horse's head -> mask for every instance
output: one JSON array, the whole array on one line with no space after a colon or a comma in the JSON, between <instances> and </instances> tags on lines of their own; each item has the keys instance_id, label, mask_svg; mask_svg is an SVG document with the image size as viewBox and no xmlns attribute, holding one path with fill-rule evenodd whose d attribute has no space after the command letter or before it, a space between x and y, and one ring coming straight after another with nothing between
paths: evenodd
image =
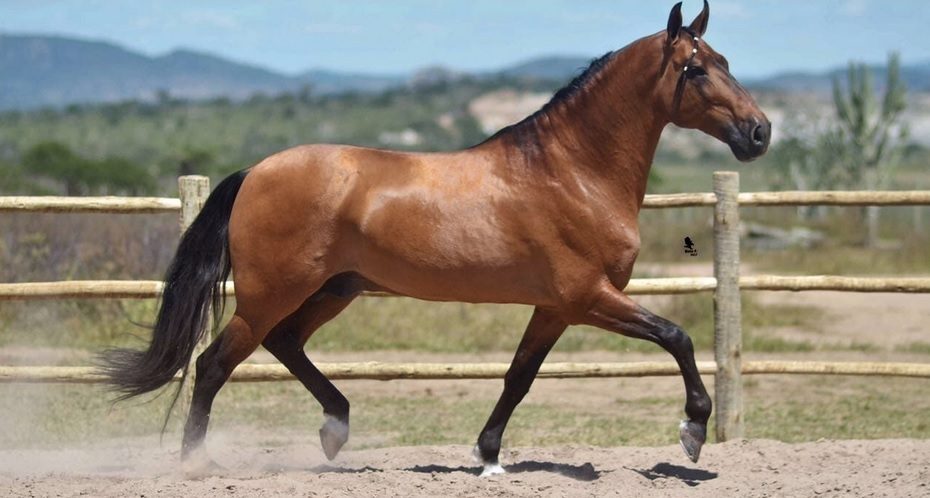
<instances>
[{"instance_id":1,"label":"horse's head","mask_svg":"<svg viewBox=\"0 0 930 498\"><path fill-rule=\"evenodd\" d=\"M660 74L659 91L672 123L682 127L698 129L720 140L728 145L737 159L749 162L765 153L769 144L771 132L771 124L749 93L744 89L730 73L727 60L709 46L703 38L709 20L709 8L706 0L703 9L689 26L683 26L680 2L673 7L668 22L664 45L663 70Z\"/></svg>"}]
</instances>

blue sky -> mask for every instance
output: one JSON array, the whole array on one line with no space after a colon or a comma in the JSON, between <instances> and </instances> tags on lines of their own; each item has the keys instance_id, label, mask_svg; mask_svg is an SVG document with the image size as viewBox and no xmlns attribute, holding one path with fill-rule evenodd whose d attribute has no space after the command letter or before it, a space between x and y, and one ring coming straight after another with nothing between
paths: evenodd
<instances>
[{"instance_id":1,"label":"blue sky","mask_svg":"<svg viewBox=\"0 0 930 498\"><path fill-rule=\"evenodd\" d=\"M72 0L0 0L0 32L56 34L112 41L154 56L181 47L203 51L289 73L317 67L364 72L399 73L434 64L469 70L497 68L535 56L555 54L595 56L663 28L673 2L620 0L452 1L426 0L256 1L214 0L156 1ZM930 61L927 25L930 20L930 3L925 0L759 0L755 1L713 0L707 41L728 58L737 76L762 76L789 69L817 70L844 64L851 59L873 62L884 61L889 51L899 50L905 63ZM701 8L701 0L685 0L684 10L687 23Z\"/></svg>"}]
</instances>

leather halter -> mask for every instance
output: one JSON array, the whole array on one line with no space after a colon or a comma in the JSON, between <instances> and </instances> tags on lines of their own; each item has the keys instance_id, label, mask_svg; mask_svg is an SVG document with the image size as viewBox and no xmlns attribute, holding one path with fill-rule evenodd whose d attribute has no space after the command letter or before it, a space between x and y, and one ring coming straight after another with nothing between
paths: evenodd
<instances>
[{"instance_id":1,"label":"leather halter","mask_svg":"<svg viewBox=\"0 0 930 498\"><path fill-rule=\"evenodd\" d=\"M684 90L687 80L687 73L692 67L693 60L698 52L698 48L700 37L688 27L682 27L681 30L690 35L692 38L693 47L690 56L686 62L678 79L675 92L674 103L674 112L677 114L679 110Z\"/></svg>"}]
</instances>

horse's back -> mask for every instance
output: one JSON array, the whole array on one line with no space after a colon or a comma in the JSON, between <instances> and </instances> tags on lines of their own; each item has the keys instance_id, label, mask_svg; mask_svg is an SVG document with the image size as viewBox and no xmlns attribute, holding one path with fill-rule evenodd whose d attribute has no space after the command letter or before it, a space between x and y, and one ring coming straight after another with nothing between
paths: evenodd
<instances>
[{"instance_id":1,"label":"horse's back","mask_svg":"<svg viewBox=\"0 0 930 498\"><path fill-rule=\"evenodd\" d=\"M243 272L255 273L251 278L271 282L273 278L318 280L341 272L354 271L387 288L417 297L442 300L519 301L535 300L509 291L502 282L522 280L524 289L544 287L544 281L528 286L524 283L538 279L530 268L533 248L526 245L527 236L519 225L520 210L525 208L494 169L494 160L479 150L445 154L423 154L333 145L309 145L283 151L261 162L249 173L237 199L230 226L230 240L237 285ZM460 294L457 289L476 289L475 295Z\"/></svg>"}]
</instances>

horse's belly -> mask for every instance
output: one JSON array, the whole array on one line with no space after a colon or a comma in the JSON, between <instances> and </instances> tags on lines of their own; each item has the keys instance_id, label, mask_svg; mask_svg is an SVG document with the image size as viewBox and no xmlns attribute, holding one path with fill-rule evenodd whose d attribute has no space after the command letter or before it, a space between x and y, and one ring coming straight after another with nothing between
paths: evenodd
<instances>
[{"instance_id":1,"label":"horse's belly","mask_svg":"<svg viewBox=\"0 0 930 498\"><path fill-rule=\"evenodd\" d=\"M548 286L545 272L539 270L541 262L517 242L491 231L481 234L481 229L474 226L472 230L429 227L421 224L417 228L398 224L386 233L369 234L361 240L356 263L358 271L376 283L402 294L423 299L449 301L542 304L547 301Z\"/></svg>"},{"instance_id":2,"label":"horse's belly","mask_svg":"<svg viewBox=\"0 0 930 498\"><path fill-rule=\"evenodd\" d=\"M535 305L547 305L551 300L547 291L547 286L534 275L515 267L477 268L464 267L446 268L438 268L413 264L405 260L394 260L387 266L367 264L361 272L365 277L386 288L399 294L426 300L480 303L511 303Z\"/></svg>"}]
</instances>

